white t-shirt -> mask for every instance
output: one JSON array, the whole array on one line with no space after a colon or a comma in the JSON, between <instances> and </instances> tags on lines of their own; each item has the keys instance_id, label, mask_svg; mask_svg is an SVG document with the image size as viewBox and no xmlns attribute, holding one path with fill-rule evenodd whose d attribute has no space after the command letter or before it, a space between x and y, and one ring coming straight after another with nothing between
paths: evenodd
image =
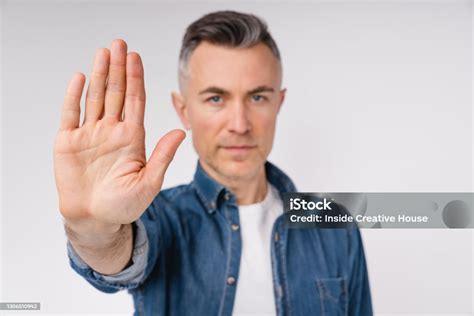
<instances>
[{"instance_id":1,"label":"white t-shirt","mask_svg":"<svg viewBox=\"0 0 474 316\"><path fill-rule=\"evenodd\" d=\"M266 196L262 202L248 205L242 205L238 207L240 220L240 230L242 241L242 248L240 266L233 312L233 315L276 315L276 309L274 295L271 261L271 237L273 225L276 219L283 211L283 205L278 192L269 182Z\"/></svg>"}]
</instances>

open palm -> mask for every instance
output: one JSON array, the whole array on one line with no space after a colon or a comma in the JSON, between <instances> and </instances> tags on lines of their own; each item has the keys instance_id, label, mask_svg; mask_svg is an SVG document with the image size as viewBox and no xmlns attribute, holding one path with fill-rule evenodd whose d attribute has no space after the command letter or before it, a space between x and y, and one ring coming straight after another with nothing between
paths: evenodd
<instances>
[{"instance_id":1,"label":"open palm","mask_svg":"<svg viewBox=\"0 0 474 316\"><path fill-rule=\"evenodd\" d=\"M59 196L59 208L64 217L68 219L90 219L112 224L125 224L133 222L142 214L161 188L166 170L185 134L180 130L173 130L161 138L147 163L146 158L144 120L145 102L144 73L140 56L136 53L127 53L127 44L121 40L114 40L110 49L99 49L96 55L86 98L84 121L80 127L80 103L86 77L79 73L75 75L69 84L64 103L60 127L55 143L54 154L54 165L56 184Z\"/></svg>"}]
</instances>

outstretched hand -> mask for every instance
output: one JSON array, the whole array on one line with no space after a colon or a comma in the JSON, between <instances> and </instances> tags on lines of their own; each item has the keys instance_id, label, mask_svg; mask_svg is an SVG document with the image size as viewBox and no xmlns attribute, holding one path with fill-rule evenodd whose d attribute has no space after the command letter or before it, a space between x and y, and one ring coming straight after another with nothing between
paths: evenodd
<instances>
[{"instance_id":1,"label":"outstretched hand","mask_svg":"<svg viewBox=\"0 0 474 316\"><path fill-rule=\"evenodd\" d=\"M75 74L69 84L64 101L59 131L56 138L54 150L54 168L60 211L66 219L75 220L90 219L106 224L126 224L135 221L145 210L160 191L166 171L178 147L185 137L184 130L172 130L159 140L149 160L146 160L144 118L145 103L144 71L140 56L133 52L127 54L127 44L121 40L114 40L110 49L99 49L96 55L85 100L85 113L83 123L80 127L80 104L86 77L81 73Z\"/></svg>"}]
</instances>

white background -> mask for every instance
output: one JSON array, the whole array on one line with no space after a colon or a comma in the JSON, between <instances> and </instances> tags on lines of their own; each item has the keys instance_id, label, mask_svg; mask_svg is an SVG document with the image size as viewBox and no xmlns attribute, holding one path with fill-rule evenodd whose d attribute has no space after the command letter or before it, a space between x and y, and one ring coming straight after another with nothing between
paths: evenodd
<instances>
[{"instance_id":1,"label":"white background","mask_svg":"<svg viewBox=\"0 0 474 316\"><path fill-rule=\"evenodd\" d=\"M374 1L270 3L266 1L230 3L172 2L52 1L2 1L1 163L1 249L0 301L41 302L43 313L133 313L132 299L126 292L112 295L99 292L79 277L68 265L62 221L58 211L52 164L53 143L58 126L62 101L67 82L75 71L90 72L94 51L118 37L126 39L130 49L141 53L145 65L147 96L146 124L148 156L161 135L180 124L171 106L170 91L177 89L177 59L182 36L187 25L205 13L220 9L233 9L255 13L267 21L282 53L287 98L280 114L273 152L269 158L292 177L300 191L409 192L472 191L472 1ZM473 311L473 230L383 230L363 230L375 314L409 313L413 314L460 313L471 315ZM165 187L191 181L197 158L188 137L179 150L165 180Z\"/></svg>"}]
</instances>

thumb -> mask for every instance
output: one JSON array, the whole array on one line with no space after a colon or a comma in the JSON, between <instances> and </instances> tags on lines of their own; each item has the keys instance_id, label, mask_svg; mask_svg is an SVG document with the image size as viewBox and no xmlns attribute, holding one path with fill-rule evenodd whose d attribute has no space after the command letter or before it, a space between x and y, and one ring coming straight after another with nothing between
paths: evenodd
<instances>
[{"instance_id":1,"label":"thumb","mask_svg":"<svg viewBox=\"0 0 474 316\"><path fill-rule=\"evenodd\" d=\"M178 129L174 129L163 136L156 145L145 167L145 177L148 183L152 184L158 190L161 188L166 170L173 159L177 149L186 136L186 133L182 130Z\"/></svg>"}]
</instances>

